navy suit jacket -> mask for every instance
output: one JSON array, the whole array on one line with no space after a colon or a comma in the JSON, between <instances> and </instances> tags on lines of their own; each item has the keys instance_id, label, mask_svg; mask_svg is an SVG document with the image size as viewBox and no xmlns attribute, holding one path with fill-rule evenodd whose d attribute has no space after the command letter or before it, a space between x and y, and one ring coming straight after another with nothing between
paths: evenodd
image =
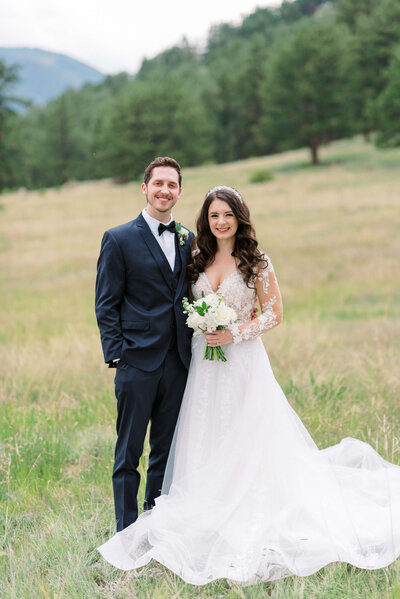
<instances>
[{"instance_id":1,"label":"navy suit jacket","mask_svg":"<svg viewBox=\"0 0 400 599\"><path fill-rule=\"evenodd\" d=\"M100 332L104 356L106 363L118 358L129 364L145 371L156 370L162 363L170 346L172 336L176 335L179 355L185 367L189 367L191 352L190 347L192 331L186 326L186 316L183 312L182 299L187 293L187 284L186 267L191 258L190 246L194 235L189 231L189 237L183 245L177 244L181 260L181 269L179 279L175 285L172 271L164 254L141 213L136 219L106 231L103 237L97 268L95 309Z\"/></svg>"}]
</instances>

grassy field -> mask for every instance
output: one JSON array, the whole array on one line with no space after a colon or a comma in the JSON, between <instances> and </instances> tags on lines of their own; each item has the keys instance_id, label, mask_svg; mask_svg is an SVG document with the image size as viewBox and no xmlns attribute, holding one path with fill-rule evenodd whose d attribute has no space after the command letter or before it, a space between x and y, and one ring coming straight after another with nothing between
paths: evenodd
<instances>
[{"instance_id":1,"label":"grassy field","mask_svg":"<svg viewBox=\"0 0 400 599\"><path fill-rule=\"evenodd\" d=\"M102 561L95 548L115 531L111 483L116 412L112 373L104 366L93 308L95 268L103 230L136 217L144 204L139 182L117 187L109 181L69 184L59 189L0 196L0 348L0 496L2 527L0 554L0 596L9 599L181 598L312 599L400 599L400 562L374 573L334 563L309 578L294 578L244 588L228 586L224 580L202 587L189 586L157 564L148 565L139 575L117 571ZM285 309L283 323L264 337L276 378L320 447L336 443L344 436L355 436L372 444L386 458L400 464L399 424L400 372L400 150L378 150L358 139L333 144L322 151L323 167L310 168L306 150L223 165L185 169L183 194L173 215L191 229L207 189L221 183L237 186L249 204L261 247L271 256L280 283ZM275 177L270 183L249 184L253 171L266 167Z\"/></svg>"}]
</instances>

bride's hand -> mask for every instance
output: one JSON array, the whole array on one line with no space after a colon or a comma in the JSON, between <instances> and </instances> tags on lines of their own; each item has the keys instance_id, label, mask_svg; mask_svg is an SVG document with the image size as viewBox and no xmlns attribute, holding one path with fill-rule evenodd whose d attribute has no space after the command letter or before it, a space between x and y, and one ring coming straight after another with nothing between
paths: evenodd
<instances>
[{"instance_id":1,"label":"bride's hand","mask_svg":"<svg viewBox=\"0 0 400 599\"><path fill-rule=\"evenodd\" d=\"M218 330L210 332L205 333L207 343L211 347L221 346L233 342L233 336L230 330L226 329L221 329L223 330Z\"/></svg>"}]
</instances>

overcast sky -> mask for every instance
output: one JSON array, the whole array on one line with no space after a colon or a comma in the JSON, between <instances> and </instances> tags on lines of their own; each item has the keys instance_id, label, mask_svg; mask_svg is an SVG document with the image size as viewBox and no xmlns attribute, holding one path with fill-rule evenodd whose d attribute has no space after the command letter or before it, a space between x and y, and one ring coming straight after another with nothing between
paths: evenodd
<instances>
[{"instance_id":1,"label":"overcast sky","mask_svg":"<svg viewBox=\"0 0 400 599\"><path fill-rule=\"evenodd\" d=\"M105 73L116 73L123 70L133 73L137 71L143 58L152 56L176 43L186 36L191 43L200 43L205 40L210 25L228 21L238 23L242 17L252 12L258 6L263 7L280 5L280 0L201 0L194 2L187 0L146 0L139 2L135 0L0 0L0 47L34 47L66 54L90 65Z\"/></svg>"}]
</instances>

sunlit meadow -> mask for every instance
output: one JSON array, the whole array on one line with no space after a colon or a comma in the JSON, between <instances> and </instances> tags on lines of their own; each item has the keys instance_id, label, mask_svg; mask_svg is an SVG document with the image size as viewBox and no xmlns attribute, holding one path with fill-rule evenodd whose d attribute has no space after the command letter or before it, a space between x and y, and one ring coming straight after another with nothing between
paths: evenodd
<instances>
[{"instance_id":1,"label":"sunlit meadow","mask_svg":"<svg viewBox=\"0 0 400 599\"><path fill-rule=\"evenodd\" d=\"M93 306L96 262L103 230L136 217L144 204L139 182L118 186L109 181L68 184L61 188L0 196L0 279L1 283L0 496L2 521L0 595L9 599L182 598L366 599L400 599L400 562L380 571L366 572L343 564L332 564L309 578L293 578L244 588L221 581L202 587L191 587L157 564L149 564L139 575L117 571L101 559L95 548L115 531L111 482L116 412L112 372L104 366ZM276 377L320 448L337 442L345 436L355 436L372 444L386 458L400 464L399 426L400 372L400 150L377 150L359 138L325 147L322 152L323 166L310 168L306 150L223 165L184 169L184 191L173 216L192 229L206 190L220 183L237 186L249 204L259 243L272 259L284 299L284 323L263 337ZM267 168L274 180L263 183L249 183L254 171Z\"/></svg>"}]
</instances>

